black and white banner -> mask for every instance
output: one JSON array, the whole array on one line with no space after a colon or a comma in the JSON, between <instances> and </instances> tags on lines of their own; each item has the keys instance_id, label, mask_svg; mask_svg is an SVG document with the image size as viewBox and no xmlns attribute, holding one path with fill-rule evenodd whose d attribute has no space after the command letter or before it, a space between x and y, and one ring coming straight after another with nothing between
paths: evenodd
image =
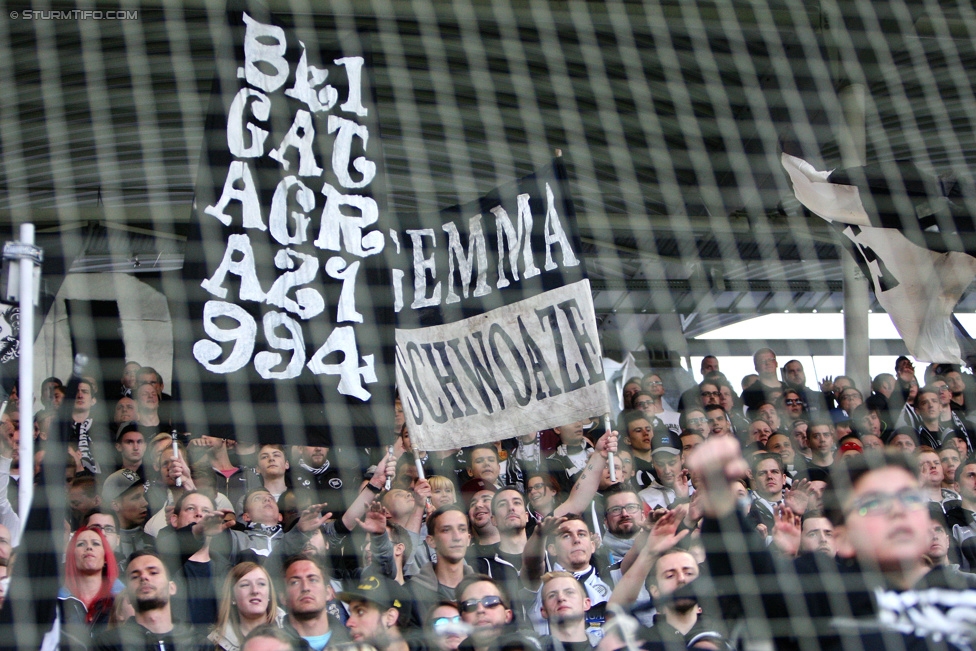
<instances>
[{"instance_id":1,"label":"black and white banner","mask_svg":"<svg viewBox=\"0 0 976 651\"><path fill-rule=\"evenodd\" d=\"M211 104L184 272L192 331L192 339L183 338L177 375L188 422L195 433L274 442L376 445L379 431L392 431L392 313L386 245L387 218L383 200L382 165L365 55L341 50L335 43L316 43L277 23L287 17L228 9L237 66L230 68L220 61Z\"/></svg>"},{"instance_id":2,"label":"black and white banner","mask_svg":"<svg viewBox=\"0 0 976 651\"><path fill-rule=\"evenodd\" d=\"M566 187L565 173L559 160L543 170L496 190L477 201L441 212L438 222L401 230L396 236L402 266L394 271L394 291L397 310L396 357L397 384L414 446L424 450L441 450L518 436L608 412L609 404L591 292L580 256L573 209Z\"/></svg>"},{"instance_id":3,"label":"black and white banner","mask_svg":"<svg viewBox=\"0 0 976 651\"><path fill-rule=\"evenodd\" d=\"M953 311L963 292L976 277L976 258L961 250L948 250L946 245L952 233L938 232L936 222L909 229L904 227L905 222L915 219L919 210L913 203L909 184L893 189L894 184L886 183L887 188L875 188L868 178L855 186L829 171L820 171L801 159L783 153L782 163L791 178L797 199L812 212L835 225L850 242L855 258L870 276L876 297L887 312L913 357L920 361L961 364L961 350L952 321ZM917 192L929 209L938 202L940 192ZM906 175L905 165L900 165L896 175L918 177L918 173Z\"/></svg>"}]
</instances>

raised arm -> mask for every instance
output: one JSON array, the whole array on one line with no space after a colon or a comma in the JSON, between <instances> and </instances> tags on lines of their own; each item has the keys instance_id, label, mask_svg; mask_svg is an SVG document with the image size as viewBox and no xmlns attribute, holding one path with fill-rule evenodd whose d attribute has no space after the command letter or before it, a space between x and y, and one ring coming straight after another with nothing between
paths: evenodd
<instances>
[{"instance_id":1,"label":"raised arm","mask_svg":"<svg viewBox=\"0 0 976 651\"><path fill-rule=\"evenodd\" d=\"M348 507L342 517L342 522L346 529L352 531L356 526L358 521L364 517L370 505L385 487L386 478L395 476L396 461L391 455L387 454L379 462L372 476L356 498Z\"/></svg>"},{"instance_id":2,"label":"raised arm","mask_svg":"<svg viewBox=\"0 0 976 651\"><path fill-rule=\"evenodd\" d=\"M596 443L594 453L590 455L587 464L574 484L567 500L553 511L553 515L558 517L573 513L583 513L594 499L598 490L601 476L607 464L608 452L616 453L618 434L615 430L604 434Z\"/></svg>"}]
</instances>

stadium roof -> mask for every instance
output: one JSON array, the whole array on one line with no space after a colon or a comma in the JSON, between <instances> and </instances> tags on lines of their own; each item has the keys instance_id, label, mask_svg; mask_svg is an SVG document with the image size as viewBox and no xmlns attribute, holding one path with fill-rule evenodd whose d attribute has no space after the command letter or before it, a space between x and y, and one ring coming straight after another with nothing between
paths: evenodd
<instances>
[{"instance_id":1,"label":"stadium roof","mask_svg":"<svg viewBox=\"0 0 976 651\"><path fill-rule=\"evenodd\" d=\"M941 179L967 185L976 151L976 105L971 72L976 66L976 12L968 1L906 0L880 3L791 0L551 2L524 0L306 3L271 2L271 8L301 31L331 34L345 47L366 53L376 108L391 212L436 211L474 198L544 165L559 150L567 165L606 352L662 341L660 331L678 326L687 338L750 314L841 310L843 249L833 229L799 205L779 158L784 150L802 157L821 169L904 160ZM111 271L148 274L180 267L213 74L226 48L221 3L143 2L126 21L46 14L0 21L0 73L5 82L0 98L0 223L35 222L50 261L44 273ZM959 310L976 310L976 297L965 295ZM120 7L96 2L93 8L106 12Z\"/></svg>"}]
</instances>

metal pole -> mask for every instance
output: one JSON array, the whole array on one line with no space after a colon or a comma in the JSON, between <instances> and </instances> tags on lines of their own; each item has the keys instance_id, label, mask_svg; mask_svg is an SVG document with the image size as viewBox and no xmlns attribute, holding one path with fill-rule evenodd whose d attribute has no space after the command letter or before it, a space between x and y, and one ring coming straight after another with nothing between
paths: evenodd
<instances>
[{"instance_id":1,"label":"metal pole","mask_svg":"<svg viewBox=\"0 0 976 651\"><path fill-rule=\"evenodd\" d=\"M33 285L34 271L34 261L25 256L19 260L19 307L20 311L19 374L19 392L21 423L21 432L19 446L19 514L21 522L21 534L26 525L33 496L34 470L34 447L32 422L33 410L33 365L34 297L35 293ZM22 224L20 230L20 241L24 244L34 246L35 237L33 224Z\"/></svg>"}]
</instances>

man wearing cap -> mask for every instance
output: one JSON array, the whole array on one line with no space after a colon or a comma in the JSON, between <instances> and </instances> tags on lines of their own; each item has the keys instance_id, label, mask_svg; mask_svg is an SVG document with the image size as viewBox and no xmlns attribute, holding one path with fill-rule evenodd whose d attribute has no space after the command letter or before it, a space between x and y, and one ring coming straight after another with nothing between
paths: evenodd
<instances>
[{"instance_id":1,"label":"man wearing cap","mask_svg":"<svg viewBox=\"0 0 976 651\"><path fill-rule=\"evenodd\" d=\"M660 508L670 509L676 502L686 501L689 495L689 481L682 469L681 443L680 438L670 431L662 430L654 435L652 442L651 460L656 478L648 487L641 490L639 494L641 498L651 509Z\"/></svg>"},{"instance_id":2,"label":"man wearing cap","mask_svg":"<svg viewBox=\"0 0 976 651\"><path fill-rule=\"evenodd\" d=\"M400 629L400 609L406 605L402 596L396 593L397 587L384 578L374 574L370 574L362 577L356 587L338 594L339 599L348 604L348 618L345 625L354 643L371 645L379 651L408 651L410 647L403 638Z\"/></svg>"},{"instance_id":3,"label":"man wearing cap","mask_svg":"<svg viewBox=\"0 0 976 651\"><path fill-rule=\"evenodd\" d=\"M122 422L118 427L115 443L115 448L118 453L121 464L120 469L128 469L135 472L144 479L143 462L146 450L146 439L139 429L138 423L133 421Z\"/></svg>"},{"instance_id":4,"label":"man wearing cap","mask_svg":"<svg viewBox=\"0 0 976 651\"><path fill-rule=\"evenodd\" d=\"M436 561L426 563L415 576L410 577L406 584L414 597L417 619L426 614L431 606L443 599L451 599L457 586L466 575L475 573L465 560L471 541L470 522L467 514L455 505L446 505L435 510L428 518L428 531L427 542L436 552Z\"/></svg>"},{"instance_id":5,"label":"man wearing cap","mask_svg":"<svg viewBox=\"0 0 976 651\"><path fill-rule=\"evenodd\" d=\"M290 628L308 643L310 647L316 651L321 651L328 645L340 644L349 641L348 633L341 623L328 614L328 603L336 598L324 569L311 555L301 554L287 558L284 567L285 592L283 598L288 615L285 628Z\"/></svg>"},{"instance_id":6,"label":"man wearing cap","mask_svg":"<svg viewBox=\"0 0 976 651\"><path fill-rule=\"evenodd\" d=\"M148 519L148 503L145 497L145 484L138 474L128 469L122 469L111 474L105 481L102 488L102 504L111 508L116 514L119 524L119 535L120 539L119 552L121 558L126 558L134 552L153 548L154 540L142 530Z\"/></svg>"}]
</instances>

